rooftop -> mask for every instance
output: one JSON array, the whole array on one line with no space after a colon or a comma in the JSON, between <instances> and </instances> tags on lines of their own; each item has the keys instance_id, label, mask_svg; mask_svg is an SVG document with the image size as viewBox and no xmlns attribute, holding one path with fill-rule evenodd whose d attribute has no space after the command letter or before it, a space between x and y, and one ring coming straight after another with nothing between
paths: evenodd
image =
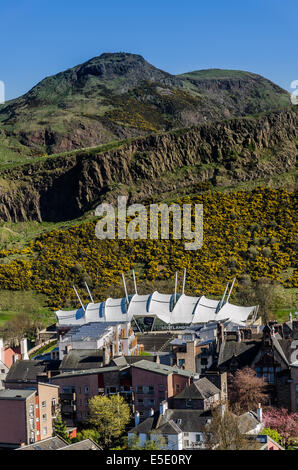
<instances>
[{"instance_id":1,"label":"rooftop","mask_svg":"<svg viewBox=\"0 0 298 470\"><path fill-rule=\"evenodd\" d=\"M46 364L42 361L32 360L17 360L10 368L6 378L6 382L37 382L37 376L43 375L47 376L46 372L47 370Z\"/></svg>"},{"instance_id":2,"label":"rooftop","mask_svg":"<svg viewBox=\"0 0 298 470\"><path fill-rule=\"evenodd\" d=\"M174 399L206 399L220 393L220 390L210 381L204 377L194 382L189 386L185 387L183 391L174 397Z\"/></svg>"},{"instance_id":3,"label":"rooftop","mask_svg":"<svg viewBox=\"0 0 298 470\"><path fill-rule=\"evenodd\" d=\"M80 370L93 369L98 367L102 367L103 363L103 354L102 350L92 349L79 349L81 350L72 349L63 359L60 365L59 370Z\"/></svg>"},{"instance_id":4,"label":"rooftop","mask_svg":"<svg viewBox=\"0 0 298 470\"><path fill-rule=\"evenodd\" d=\"M6 389L0 391L0 399L10 399L21 400L25 400L32 395L33 395L37 392L35 390L31 390L13 389Z\"/></svg>"},{"instance_id":5,"label":"rooftop","mask_svg":"<svg viewBox=\"0 0 298 470\"><path fill-rule=\"evenodd\" d=\"M38 442L25 446L23 446L14 450L58 450L63 447L67 446L67 444L63 439L58 436L57 436L42 440Z\"/></svg>"},{"instance_id":6,"label":"rooftop","mask_svg":"<svg viewBox=\"0 0 298 470\"><path fill-rule=\"evenodd\" d=\"M114 366L108 367L110 366L106 367L101 367L92 369L84 370L80 370L69 372L60 373L60 374L54 376L51 380L54 380L67 377L72 377L86 375L90 375L94 374L110 372L119 370L119 366Z\"/></svg>"},{"instance_id":7,"label":"rooftop","mask_svg":"<svg viewBox=\"0 0 298 470\"><path fill-rule=\"evenodd\" d=\"M158 363L146 361L147 360L141 360L131 365L134 368L138 368L150 371L150 372L159 373L157 374L167 375L176 374L188 377L192 377L197 375L199 374L195 374L191 371L184 370L182 369L178 369L177 367L173 367Z\"/></svg>"}]
</instances>

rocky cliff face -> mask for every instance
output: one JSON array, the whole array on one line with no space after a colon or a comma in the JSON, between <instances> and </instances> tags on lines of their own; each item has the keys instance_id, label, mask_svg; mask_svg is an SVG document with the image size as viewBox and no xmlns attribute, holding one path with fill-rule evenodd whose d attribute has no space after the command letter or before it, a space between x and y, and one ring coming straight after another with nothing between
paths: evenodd
<instances>
[{"instance_id":1,"label":"rocky cliff face","mask_svg":"<svg viewBox=\"0 0 298 470\"><path fill-rule=\"evenodd\" d=\"M31 219L55 221L75 218L92 209L102 200L114 201L118 194L126 194L129 198L129 203L145 201L152 195L162 198L162 194L171 190L212 181L213 185L224 186L279 174L294 169L297 155L298 123L298 114L295 108L279 112L275 112L255 118L245 118L229 120L136 139L113 150L101 153L82 151L65 156L49 158L42 162L23 165L10 170L2 171L0 175L0 219L17 221Z\"/></svg>"}]
</instances>

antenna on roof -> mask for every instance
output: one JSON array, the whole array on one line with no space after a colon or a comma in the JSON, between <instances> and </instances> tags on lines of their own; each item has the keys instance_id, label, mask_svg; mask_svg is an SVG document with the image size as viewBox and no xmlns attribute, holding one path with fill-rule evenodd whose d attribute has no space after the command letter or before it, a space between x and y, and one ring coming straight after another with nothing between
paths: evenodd
<instances>
[{"instance_id":1,"label":"antenna on roof","mask_svg":"<svg viewBox=\"0 0 298 470\"><path fill-rule=\"evenodd\" d=\"M136 281L135 273L134 269L132 270L133 274L134 286L135 290L135 294L138 294L137 290L137 286Z\"/></svg>"},{"instance_id":2,"label":"antenna on roof","mask_svg":"<svg viewBox=\"0 0 298 470\"><path fill-rule=\"evenodd\" d=\"M126 301L129 302L128 297L126 285L125 280L124 273L122 273L122 277L124 289L125 293Z\"/></svg>"},{"instance_id":3,"label":"antenna on roof","mask_svg":"<svg viewBox=\"0 0 298 470\"><path fill-rule=\"evenodd\" d=\"M94 301L91 294L90 290L86 281L85 280L85 284L90 298L92 303L94 303Z\"/></svg>"},{"instance_id":4,"label":"antenna on roof","mask_svg":"<svg viewBox=\"0 0 298 470\"><path fill-rule=\"evenodd\" d=\"M82 309L83 307L84 312L86 312L86 310L77 291L74 285L73 284L73 288L81 305Z\"/></svg>"},{"instance_id":5,"label":"antenna on roof","mask_svg":"<svg viewBox=\"0 0 298 470\"><path fill-rule=\"evenodd\" d=\"M218 307L218 311L223 305L225 296L229 285L229 280L226 285L226 287L223 295L221 300L220 301Z\"/></svg>"},{"instance_id":6,"label":"antenna on roof","mask_svg":"<svg viewBox=\"0 0 298 470\"><path fill-rule=\"evenodd\" d=\"M185 287L186 275L186 267L184 270L183 281L182 294L184 294Z\"/></svg>"},{"instance_id":7,"label":"antenna on roof","mask_svg":"<svg viewBox=\"0 0 298 470\"><path fill-rule=\"evenodd\" d=\"M228 302L233 288L236 278L234 278L232 284L227 298L226 303Z\"/></svg>"}]
</instances>

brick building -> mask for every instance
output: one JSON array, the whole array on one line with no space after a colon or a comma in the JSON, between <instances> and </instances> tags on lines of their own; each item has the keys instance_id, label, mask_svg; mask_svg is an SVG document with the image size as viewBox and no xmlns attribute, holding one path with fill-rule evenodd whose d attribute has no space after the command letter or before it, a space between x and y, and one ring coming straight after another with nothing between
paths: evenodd
<instances>
[{"instance_id":1,"label":"brick building","mask_svg":"<svg viewBox=\"0 0 298 470\"><path fill-rule=\"evenodd\" d=\"M35 389L7 389L0 391L0 446L6 448L15 448L21 445L27 445L51 437L53 433L53 422L56 417L58 406L58 387L50 384L38 383Z\"/></svg>"},{"instance_id":2,"label":"brick building","mask_svg":"<svg viewBox=\"0 0 298 470\"><path fill-rule=\"evenodd\" d=\"M154 362L150 362L145 360L142 360L131 365L132 386L134 395L133 402L134 411L138 411L140 415L141 420L147 418L150 414L152 408L154 411L159 410L161 402L165 400L171 400L171 398L180 393L195 378L199 378L199 376L191 371L184 370Z\"/></svg>"}]
</instances>

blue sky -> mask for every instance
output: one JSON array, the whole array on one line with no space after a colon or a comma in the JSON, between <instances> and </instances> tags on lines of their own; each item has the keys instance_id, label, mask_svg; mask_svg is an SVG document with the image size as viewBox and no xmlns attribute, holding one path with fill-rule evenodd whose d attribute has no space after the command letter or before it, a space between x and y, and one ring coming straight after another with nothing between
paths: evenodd
<instances>
[{"instance_id":1,"label":"blue sky","mask_svg":"<svg viewBox=\"0 0 298 470\"><path fill-rule=\"evenodd\" d=\"M123 51L140 54L153 65L174 74L205 68L226 68L251 71L263 75L290 91L290 82L298 79L297 36L298 1L292 0L214 0L209 2L205 0L113 0L107 1L97 0L2 0L0 6L1 27L0 32L1 43L0 80L4 81L6 89L6 99L14 98L26 92L42 79L85 61L104 52Z\"/></svg>"}]
</instances>

